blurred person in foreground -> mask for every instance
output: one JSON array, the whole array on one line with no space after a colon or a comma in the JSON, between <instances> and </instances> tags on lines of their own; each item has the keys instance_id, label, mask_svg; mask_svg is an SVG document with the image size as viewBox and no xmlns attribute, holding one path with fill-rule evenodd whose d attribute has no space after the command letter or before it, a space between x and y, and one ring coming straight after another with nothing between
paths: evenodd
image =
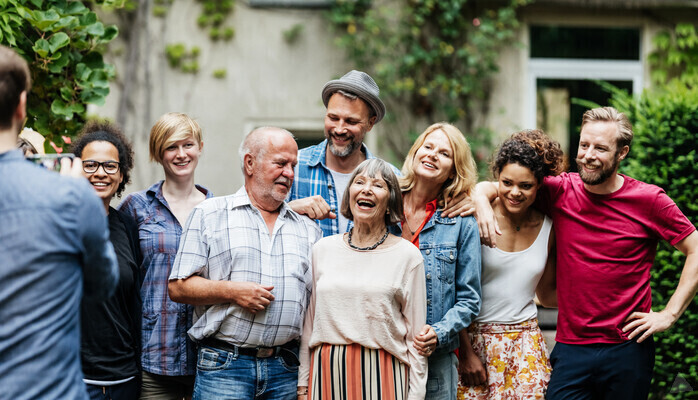
<instances>
[{"instance_id":1,"label":"blurred person in foreground","mask_svg":"<svg viewBox=\"0 0 698 400\"><path fill-rule=\"evenodd\" d=\"M82 133L73 144L71 152L82 159L82 171L101 200L108 215L110 240L114 248L119 266L119 283L114 294L103 302L83 301L81 307L81 355L83 372L91 400L127 400L138 399L140 391L140 336L141 332L140 267L141 259L136 222L129 215L111 207L110 203L114 196L120 196L130 179L130 173L133 166L133 150L131 144L114 124L108 123L90 122L83 129Z\"/></svg>"},{"instance_id":2,"label":"blurred person in foreground","mask_svg":"<svg viewBox=\"0 0 698 400\"><path fill-rule=\"evenodd\" d=\"M539 130L529 130L515 133L501 145L494 158L492 165L493 176L497 179L498 197L493 203L494 213L501 231L497 249L482 245L482 304L480 313L469 328L472 341L464 340L460 356L464 394L458 399L502 399L519 400L544 397L550 377L551 369L546 345L537 321L537 307L534 301L535 294L545 307L556 307L554 232L551 219L533 207L537 193L545 177L558 175L565 170L564 154L559 144Z\"/></svg>"},{"instance_id":3,"label":"blurred person in foreground","mask_svg":"<svg viewBox=\"0 0 698 400\"><path fill-rule=\"evenodd\" d=\"M0 396L4 399L88 399L80 364L80 302L83 297L95 301L106 299L113 293L118 281L118 267L109 234L104 206L81 173L82 163L78 158L72 164L66 157L62 160L61 173L73 176L62 176L26 161L21 150L16 149L18 134L26 117L27 94L30 88L30 73L26 61L10 48L0 45L0 228L0 371Z\"/></svg>"},{"instance_id":4,"label":"blurred person in foreground","mask_svg":"<svg viewBox=\"0 0 698 400\"><path fill-rule=\"evenodd\" d=\"M480 278L480 243L477 224L473 217L449 216L445 209L450 204L450 200L459 194L470 194L477 180L477 171L470 147L463 134L453 125L446 123L437 123L430 126L416 139L403 164L400 184L403 198L404 214L400 226L400 235L419 249L424 259L427 294L427 320L414 341L418 351L428 358L429 368L426 395L427 400L455 400L458 381L458 360L454 351L463 345L459 336L471 323L480 310L481 297Z\"/></svg>"},{"instance_id":5,"label":"blurred person in foreground","mask_svg":"<svg viewBox=\"0 0 698 400\"><path fill-rule=\"evenodd\" d=\"M408 241L389 233L389 227L399 222L402 216L402 198L398 181L389 164L379 159L370 159L362 162L353 173L343 195L341 211L355 225L346 233L323 238L313 247L313 288L304 324L302 339L298 399L327 400L373 400L377 399L412 400L424 399L427 381L427 362L414 345L414 340L425 324L427 307L424 262L419 251Z\"/></svg>"},{"instance_id":6,"label":"blurred person in foreground","mask_svg":"<svg viewBox=\"0 0 698 400\"><path fill-rule=\"evenodd\" d=\"M168 280L177 251L184 226L193 208L207 198L214 197L209 190L195 183L195 173L203 148L202 131L198 123L184 113L166 113L158 119L151 129L149 141L150 160L160 163L166 177L145 190L129 194L117 208L130 216L137 222L141 252L143 257L140 267L143 278L141 289L143 309L141 349L142 381L141 400L179 400L192 397L196 360L196 347L186 334L191 325L193 309L191 305L172 302L167 293Z\"/></svg>"},{"instance_id":7,"label":"blurred person in foreground","mask_svg":"<svg viewBox=\"0 0 698 400\"><path fill-rule=\"evenodd\" d=\"M311 247L321 236L321 231L315 223L291 210L284 201L292 184L297 156L297 145L291 133L281 128L260 127L245 135L239 151L245 183L235 194L207 200L196 206L187 223L170 277L169 292L172 300L195 305L194 322L188 335L200 344L193 399L287 400L295 398L298 379L298 344L312 283L311 268Z\"/></svg>"},{"instance_id":8,"label":"blurred person in foreground","mask_svg":"<svg viewBox=\"0 0 698 400\"><path fill-rule=\"evenodd\" d=\"M546 394L546 399L559 400L574 398L623 400L646 399L649 393L655 358L654 333L667 330L674 324L693 299L698 287L698 234L695 227L660 187L641 182L618 172L619 164L628 155L633 136L632 127L626 115L610 106L586 110L583 117L576 161L579 172L546 177L537 195L536 206L552 218L555 228L557 257L556 266L556 283L558 311L556 343L550 357L553 370ZM659 240L665 240L686 255L681 277L676 290L662 311L652 311L650 273ZM497 245L499 229L489 201L497 196L497 186L489 182L481 182L477 187L475 199L481 236L484 244Z\"/></svg>"}]
</instances>

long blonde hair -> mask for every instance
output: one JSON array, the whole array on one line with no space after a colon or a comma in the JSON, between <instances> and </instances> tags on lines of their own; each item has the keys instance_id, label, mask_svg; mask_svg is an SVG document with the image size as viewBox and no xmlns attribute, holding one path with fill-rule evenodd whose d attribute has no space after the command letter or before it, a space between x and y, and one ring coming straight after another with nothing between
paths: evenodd
<instances>
[{"instance_id":1,"label":"long blonde hair","mask_svg":"<svg viewBox=\"0 0 698 400\"><path fill-rule=\"evenodd\" d=\"M444 122L440 122L431 125L417 138L409 151L402 168L402 176L399 180L401 189L403 193L411 190L415 185L415 176L413 170L416 152L422 146L425 141L427 136L437 130L441 130L447 137L453 151L453 164L455 171L455 176L446 180L443 185L441 190L437 197L439 206L446 208L448 200L461 193L465 193L469 195L477 182L478 177L476 165L472 155L470 146L465 137L460 130L451 124Z\"/></svg>"}]
</instances>

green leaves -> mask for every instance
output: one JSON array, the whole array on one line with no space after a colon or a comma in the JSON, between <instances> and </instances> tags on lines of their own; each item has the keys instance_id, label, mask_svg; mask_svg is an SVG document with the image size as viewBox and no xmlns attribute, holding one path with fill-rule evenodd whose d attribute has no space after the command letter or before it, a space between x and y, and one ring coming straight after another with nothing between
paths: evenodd
<instances>
[{"instance_id":1,"label":"green leaves","mask_svg":"<svg viewBox=\"0 0 698 400\"><path fill-rule=\"evenodd\" d=\"M328 13L328 19L335 29L336 35L335 43L346 50L348 56L356 66L370 73L376 80L381 89L381 96L408 106L413 115L433 121L445 120L465 126L468 137L474 143L487 144L489 132L476 128L474 116L480 114L489 94L490 80L497 71L501 48L514 44L519 23L516 16L517 8L530 2L529 0L513 0L501 2L479 2L476 8L466 0L420 0L384 2L373 2L369 0L337 0ZM393 149L398 155L406 153L407 148ZM404 128L400 134L404 136Z\"/></svg>"},{"instance_id":2,"label":"green leaves","mask_svg":"<svg viewBox=\"0 0 698 400\"><path fill-rule=\"evenodd\" d=\"M48 43L50 52L54 53L58 50L66 46L70 43L70 38L66 33L62 32L58 32L49 39Z\"/></svg>"},{"instance_id":3,"label":"green leaves","mask_svg":"<svg viewBox=\"0 0 698 400\"><path fill-rule=\"evenodd\" d=\"M663 31L656 35L653 40L656 49L650 56L648 60L652 69L651 74L653 82L660 85L666 83L676 80L692 86L698 85L698 34L696 30L696 25L687 23L676 24L673 31Z\"/></svg>"},{"instance_id":4,"label":"green leaves","mask_svg":"<svg viewBox=\"0 0 698 400\"><path fill-rule=\"evenodd\" d=\"M27 126L33 128L58 145L63 145L62 136L72 136L78 133L86 119L86 104L103 104L109 92L109 82L114 76L114 67L105 63L101 55L105 45L118 36L118 29L112 25L106 25L80 0L0 0L0 43L11 45L28 60L32 73L33 86L28 101L28 115Z\"/></svg>"}]
</instances>

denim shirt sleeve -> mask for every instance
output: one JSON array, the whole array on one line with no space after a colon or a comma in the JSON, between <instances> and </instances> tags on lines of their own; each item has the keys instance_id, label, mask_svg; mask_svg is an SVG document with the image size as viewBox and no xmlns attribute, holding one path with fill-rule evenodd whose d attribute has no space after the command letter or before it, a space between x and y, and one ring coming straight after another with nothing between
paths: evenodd
<instances>
[{"instance_id":1,"label":"denim shirt sleeve","mask_svg":"<svg viewBox=\"0 0 698 400\"><path fill-rule=\"evenodd\" d=\"M85 297L100 297L105 299L111 296L116 288L118 281L119 271L115 253L109 238L109 232L108 223L103 204L94 193L92 188L82 184L77 193L81 206L77 208L77 220L79 224L78 230L84 248L83 259L83 271L84 277L83 284Z\"/></svg>"},{"instance_id":2,"label":"denim shirt sleeve","mask_svg":"<svg viewBox=\"0 0 698 400\"><path fill-rule=\"evenodd\" d=\"M456 301L453 307L445 313L444 317L438 322L432 325L438 340L437 348L452 350L458 347L459 340L458 335L460 331L466 328L479 313L481 302L481 251L478 227L473 217L466 217L461 220L459 239L455 281Z\"/></svg>"}]
</instances>

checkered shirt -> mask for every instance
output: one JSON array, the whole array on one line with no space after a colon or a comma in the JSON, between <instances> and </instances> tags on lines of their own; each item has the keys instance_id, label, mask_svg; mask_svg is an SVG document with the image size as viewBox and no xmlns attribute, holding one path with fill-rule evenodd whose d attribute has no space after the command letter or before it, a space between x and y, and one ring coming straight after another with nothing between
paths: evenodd
<instances>
[{"instance_id":1,"label":"checkered shirt","mask_svg":"<svg viewBox=\"0 0 698 400\"><path fill-rule=\"evenodd\" d=\"M243 347L268 347L277 346L300 337L305 312L312 287L311 247L321 236L321 231L311 220L296 213L283 203L271 237L261 213L251 204L244 186L233 195L206 200L195 207L190 216L169 279L185 279L195 274L211 280L226 280L240 282L254 282L264 286L273 286L272 294L276 297L264 312L253 314L234 303L229 303L195 307L192 327L188 333L193 340L200 341L210 336Z\"/></svg>"}]
</instances>

